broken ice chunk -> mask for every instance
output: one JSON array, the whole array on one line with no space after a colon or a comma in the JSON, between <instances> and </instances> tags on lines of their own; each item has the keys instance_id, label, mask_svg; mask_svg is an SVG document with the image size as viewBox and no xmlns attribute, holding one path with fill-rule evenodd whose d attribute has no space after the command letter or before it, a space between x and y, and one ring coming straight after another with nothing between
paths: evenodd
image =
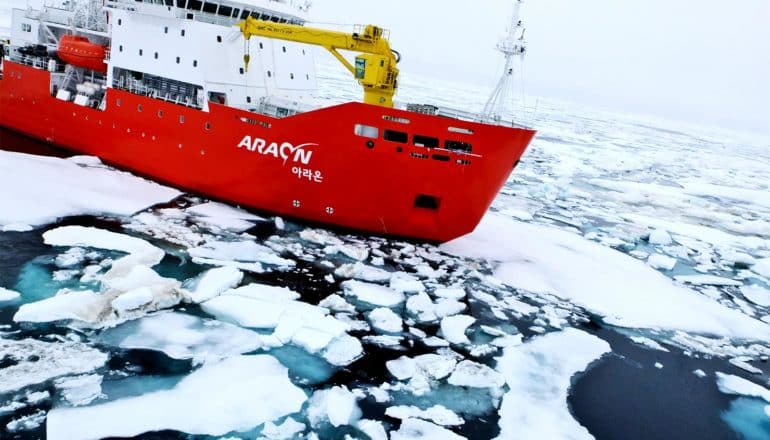
<instances>
[{"instance_id":1,"label":"broken ice chunk","mask_svg":"<svg viewBox=\"0 0 770 440\"><path fill-rule=\"evenodd\" d=\"M335 276L344 279L355 279L370 282L380 282L384 283L389 281L392 275L391 273L384 270L357 262L354 264L345 264L339 267L335 272Z\"/></svg>"},{"instance_id":2,"label":"broken ice chunk","mask_svg":"<svg viewBox=\"0 0 770 440\"><path fill-rule=\"evenodd\" d=\"M766 307L770 307L770 290L764 288L757 285L748 285L740 287L740 290L744 297L753 303L762 306Z\"/></svg>"},{"instance_id":3,"label":"broken ice chunk","mask_svg":"<svg viewBox=\"0 0 770 440\"><path fill-rule=\"evenodd\" d=\"M455 367L447 382L451 385L478 388L501 388L505 383L505 378L499 373L485 365L468 360L464 360Z\"/></svg>"},{"instance_id":4,"label":"broken ice chunk","mask_svg":"<svg viewBox=\"0 0 770 440\"><path fill-rule=\"evenodd\" d=\"M672 239L670 234L666 230L660 229L656 229L650 233L649 240L649 244L660 245L668 245L672 243Z\"/></svg>"},{"instance_id":5,"label":"broken ice chunk","mask_svg":"<svg viewBox=\"0 0 770 440\"><path fill-rule=\"evenodd\" d=\"M129 311L136 310L147 305L153 301L154 297L152 290L147 287L139 287L141 288L134 289L120 295L111 302L112 307L119 315Z\"/></svg>"},{"instance_id":6,"label":"broken ice chunk","mask_svg":"<svg viewBox=\"0 0 770 440\"><path fill-rule=\"evenodd\" d=\"M717 385L720 391L726 394L737 395L760 398L770 403L770 390L740 377L733 375L726 374L721 372L716 372Z\"/></svg>"},{"instance_id":7,"label":"broken ice chunk","mask_svg":"<svg viewBox=\"0 0 770 440\"><path fill-rule=\"evenodd\" d=\"M19 299L21 295L17 292L0 287L0 303L7 302L15 301Z\"/></svg>"},{"instance_id":8,"label":"broken ice chunk","mask_svg":"<svg viewBox=\"0 0 770 440\"><path fill-rule=\"evenodd\" d=\"M442 426L459 426L466 422L454 412L441 405L436 405L424 410L414 406L406 406L402 405L387 408L385 414L390 417L402 420L412 418L426 420Z\"/></svg>"},{"instance_id":9,"label":"broken ice chunk","mask_svg":"<svg viewBox=\"0 0 770 440\"><path fill-rule=\"evenodd\" d=\"M677 260L674 258L659 254L651 254L647 260L648 265L656 269L661 269L669 271L675 267Z\"/></svg>"},{"instance_id":10,"label":"broken ice chunk","mask_svg":"<svg viewBox=\"0 0 770 440\"><path fill-rule=\"evenodd\" d=\"M470 341L465 334L466 330L477 320L470 315L457 315L443 318L441 321L441 331L444 338L453 344L470 344Z\"/></svg>"},{"instance_id":11,"label":"broken ice chunk","mask_svg":"<svg viewBox=\"0 0 770 440\"><path fill-rule=\"evenodd\" d=\"M258 244L252 241L226 242L218 241L214 241L195 248L189 249L190 256L196 258L202 258L215 260L232 261L251 263L257 262L280 267L293 267L297 264L294 261L282 258L275 254L273 250L268 247Z\"/></svg>"},{"instance_id":12,"label":"broken ice chunk","mask_svg":"<svg viewBox=\"0 0 770 440\"><path fill-rule=\"evenodd\" d=\"M369 313L368 318L373 328L382 332L389 333L398 333L402 331L403 325L402 321L399 315L395 314L390 308L377 308Z\"/></svg>"},{"instance_id":13,"label":"broken ice chunk","mask_svg":"<svg viewBox=\"0 0 770 440\"><path fill-rule=\"evenodd\" d=\"M217 296L230 289L237 287L243 279L244 275L241 271L233 267L220 267L206 271L196 279L190 282L192 291L189 295L188 300L194 303L201 303L209 300Z\"/></svg>"},{"instance_id":14,"label":"broken ice chunk","mask_svg":"<svg viewBox=\"0 0 770 440\"><path fill-rule=\"evenodd\" d=\"M410 418L403 421L398 431L391 431L391 440L464 440L465 438L446 429L429 422L412 418Z\"/></svg>"},{"instance_id":15,"label":"broken ice chunk","mask_svg":"<svg viewBox=\"0 0 770 440\"><path fill-rule=\"evenodd\" d=\"M86 375L67 377L56 380L55 383L57 390L62 393L62 397L73 406L87 405L98 398L103 397L101 386L103 379L101 375L95 374Z\"/></svg>"},{"instance_id":16,"label":"broken ice chunk","mask_svg":"<svg viewBox=\"0 0 770 440\"><path fill-rule=\"evenodd\" d=\"M346 295L355 296L359 300L376 306L389 307L394 307L404 302L404 296L401 292L397 292L391 289L386 287L354 280L351 280L341 283Z\"/></svg>"},{"instance_id":17,"label":"broken ice chunk","mask_svg":"<svg viewBox=\"0 0 770 440\"><path fill-rule=\"evenodd\" d=\"M307 414L308 419L313 427L317 427L325 423L329 423L334 427L344 426L354 424L361 416L361 412L358 406L355 395L349 391L346 386L336 386L329 389L316 391L310 399Z\"/></svg>"},{"instance_id":18,"label":"broken ice chunk","mask_svg":"<svg viewBox=\"0 0 770 440\"><path fill-rule=\"evenodd\" d=\"M681 282L689 284L698 285L729 286L740 286L744 284L739 281L727 278L710 275L683 275L679 276L675 276L674 279Z\"/></svg>"}]
</instances>

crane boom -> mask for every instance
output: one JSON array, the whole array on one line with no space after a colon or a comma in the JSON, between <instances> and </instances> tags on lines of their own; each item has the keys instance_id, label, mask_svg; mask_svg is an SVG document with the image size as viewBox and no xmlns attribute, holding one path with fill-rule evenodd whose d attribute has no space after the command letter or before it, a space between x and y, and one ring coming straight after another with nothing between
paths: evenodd
<instances>
[{"instance_id":1,"label":"crane boom","mask_svg":"<svg viewBox=\"0 0 770 440\"><path fill-rule=\"evenodd\" d=\"M385 37L381 28L371 25L364 26L363 31L350 34L342 32L313 28L292 24L268 22L249 17L237 24L247 42L253 36L258 36L314 45L324 47L350 71L364 89L364 103L393 108L393 98L398 86L398 58ZM355 67L337 51L345 50L363 53L355 58ZM243 57L247 69L250 57L248 53Z\"/></svg>"}]
</instances>

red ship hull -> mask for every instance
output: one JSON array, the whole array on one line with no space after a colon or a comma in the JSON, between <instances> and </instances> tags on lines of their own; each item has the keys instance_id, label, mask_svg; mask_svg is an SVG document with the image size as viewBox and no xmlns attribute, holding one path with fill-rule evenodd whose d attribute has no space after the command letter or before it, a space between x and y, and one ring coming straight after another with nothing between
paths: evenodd
<instances>
[{"instance_id":1,"label":"red ship hull","mask_svg":"<svg viewBox=\"0 0 770 440\"><path fill-rule=\"evenodd\" d=\"M98 156L106 162L184 189L243 206L291 217L375 233L443 242L473 231L512 171L535 134L532 130L481 124L358 103L349 103L278 119L211 103L207 112L109 88L105 110L97 110L54 98L49 91L49 72L5 60L3 78L0 82L0 125L75 152ZM438 138L440 148L425 148L412 142L414 135ZM408 134L408 143L393 142L382 137L386 129ZM472 145L472 153L443 149L446 140ZM356 124L378 129L377 138L363 137L355 133Z\"/></svg>"}]
</instances>

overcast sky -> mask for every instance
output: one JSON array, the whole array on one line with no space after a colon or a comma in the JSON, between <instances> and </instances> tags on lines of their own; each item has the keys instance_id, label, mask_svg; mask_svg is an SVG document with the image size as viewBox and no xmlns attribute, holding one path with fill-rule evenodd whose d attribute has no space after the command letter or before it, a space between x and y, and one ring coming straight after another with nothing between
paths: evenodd
<instances>
[{"instance_id":1,"label":"overcast sky","mask_svg":"<svg viewBox=\"0 0 770 440\"><path fill-rule=\"evenodd\" d=\"M770 0L531 0L525 0L522 10L529 45L524 74L527 94L570 100L600 107L647 114L684 121L770 134ZM405 56L401 68L404 75L412 71L458 81L492 85L499 74L500 56L492 47L504 32L512 0L389 0L382 2L351 0L313 0L312 20L339 23L375 23L390 29L392 44Z\"/></svg>"},{"instance_id":2,"label":"overcast sky","mask_svg":"<svg viewBox=\"0 0 770 440\"><path fill-rule=\"evenodd\" d=\"M527 26L528 54L525 60L524 76L527 95L563 99L600 107L722 127L770 134L770 0L524 0L522 17ZM319 22L340 23L374 23L390 29L392 45L403 54L402 75L408 75L410 71L433 77L492 86L500 74L501 56L492 48L505 31L513 0L386 0L382 2L367 0L313 0L312 19ZM0 27L11 5L24 5L26 0L0 0Z\"/></svg>"}]
</instances>

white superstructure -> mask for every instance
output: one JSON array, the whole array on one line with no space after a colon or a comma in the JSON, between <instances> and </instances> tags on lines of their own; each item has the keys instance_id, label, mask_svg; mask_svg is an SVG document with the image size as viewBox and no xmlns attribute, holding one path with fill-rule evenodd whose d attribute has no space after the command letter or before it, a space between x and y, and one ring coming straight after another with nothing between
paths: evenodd
<instances>
[{"instance_id":1,"label":"white superstructure","mask_svg":"<svg viewBox=\"0 0 770 440\"><path fill-rule=\"evenodd\" d=\"M93 42L107 47L107 74L103 79L91 78L94 83L102 83L103 87L120 88L206 110L210 102L251 110L270 108L274 112L291 113L311 105L317 87L313 51L306 45L269 39L256 38L251 41L252 62L248 71L243 66L244 40L235 24L251 15L258 19L284 23L305 24L309 1L269 0L70 0L49 3L41 10L15 10L11 40L15 49L41 45L55 52L60 37L65 34L81 35ZM61 72L61 80L51 88L67 87L71 76L82 84L82 72L74 71Z\"/></svg>"}]
</instances>

